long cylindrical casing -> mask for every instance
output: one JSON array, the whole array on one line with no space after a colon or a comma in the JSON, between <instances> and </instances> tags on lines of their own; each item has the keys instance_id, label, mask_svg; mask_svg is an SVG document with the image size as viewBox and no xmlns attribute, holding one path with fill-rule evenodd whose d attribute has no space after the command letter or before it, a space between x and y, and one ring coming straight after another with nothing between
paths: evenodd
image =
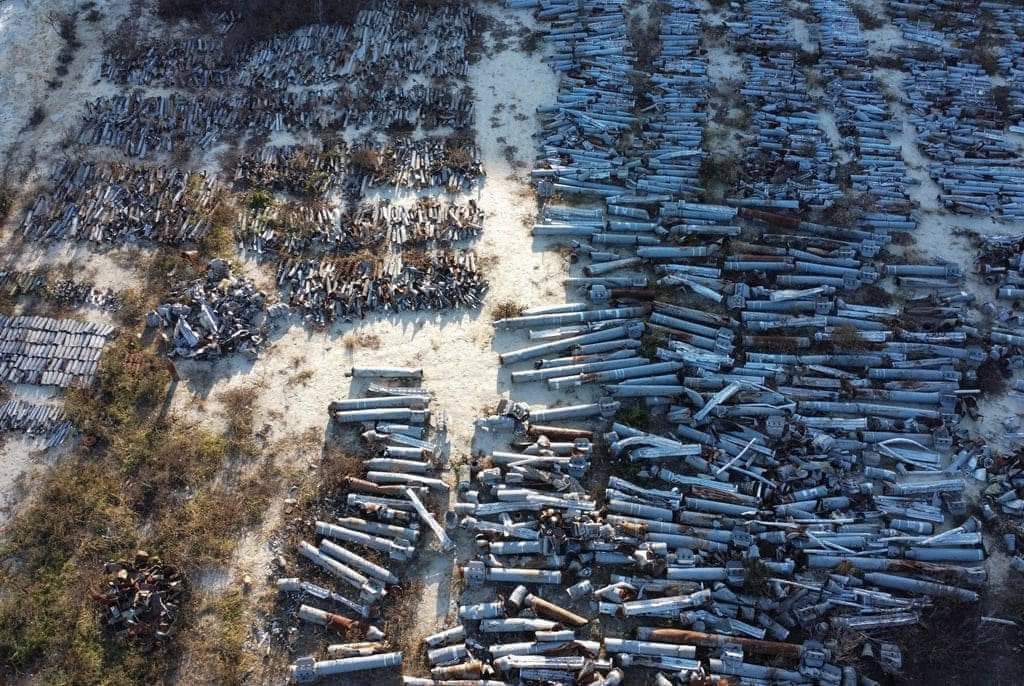
<instances>
[{"instance_id":1,"label":"long cylindrical casing","mask_svg":"<svg viewBox=\"0 0 1024 686\"><path fill-rule=\"evenodd\" d=\"M421 396L412 395L400 396L346 399L333 401L329 404L328 411L332 413L340 411L365 410L387 408L402 408L423 409L428 404L428 400Z\"/></svg>"},{"instance_id":2,"label":"long cylindrical casing","mask_svg":"<svg viewBox=\"0 0 1024 686\"><path fill-rule=\"evenodd\" d=\"M589 620L566 609L547 601L532 594L528 594L525 599L525 604L532 608L539 615L545 616L563 624L574 626L583 626L587 624Z\"/></svg>"},{"instance_id":3,"label":"long cylindrical casing","mask_svg":"<svg viewBox=\"0 0 1024 686\"><path fill-rule=\"evenodd\" d=\"M297 661L290 669L292 678L299 683L310 683L324 677L357 672L397 667L402 666L402 652L393 652L361 657L346 658L334 660L317 661L313 658L303 658Z\"/></svg>"},{"instance_id":4,"label":"long cylindrical casing","mask_svg":"<svg viewBox=\"0 0 1024 686\"><path fill-rule=\"evenodd\" d=\"M326 539L320 543L320 549L332 557L348 564L352 567L384 583L393 584L399 583L399 579L388 570ZM318 533L321 522L317 522Z\"/></svg>"},{"instance_id":5,"label":"long cylindrical casing","mask_svg":"<svg viewBox=\"0 0 1024 686\"><path fill-rule=\"evenodd\" d=\"M740 645L745 651L765 655L776 655L799 659L802 649L799 644L783 642L767 641L736 636L715 634L681 629L640 627L636 631L639 640L675 643L717 648L732 644Z\"/></svg>"}]
</instances>

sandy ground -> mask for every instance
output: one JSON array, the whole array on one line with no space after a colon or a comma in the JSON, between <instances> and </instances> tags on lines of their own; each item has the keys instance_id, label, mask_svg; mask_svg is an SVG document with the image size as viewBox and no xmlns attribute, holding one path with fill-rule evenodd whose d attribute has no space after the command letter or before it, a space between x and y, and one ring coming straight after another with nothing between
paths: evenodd
<instances>
[{"instance_id":1,"label":"sandy ground","mask_svg":"<svg viewBox=\"0 0 1024 686\"><path fill-rule=\"evenodd\" d=\"M59 78L54 71L63 42L50 23L47 15L70 11L82 4L60 0L7 0L0 3L0 111L0 181L7 179L28 191L45 178L57 158L64 153L60 144L68 131L76 127L87 98L96 96L105 34L113 29L127 10L127 4L102 0L95 5L102 16L98 22L77 21L77 39L81 44L68 67L68 74ZM88 245L58 244L15 252L9 248L18 214L16 210L0 236L6 248L0 251L0 269L30 269L42 266L56 267L73 263L75 279L93 279L100 288L122 287L133 279L131 272L111 256L95 254ZM72 448L71 441L54 450L40 452L38 442L30 437L12 434L0 436L0 524L4 523L14 504L31 488L33 477ZM17 386L7 389L9 396L41 402L61 402L57 389ZM79 311L82 317L111 324L111 315L91 309ZM27 124L36 106L44 109L46 118L34 129ZM52 89L45 82L56 79L62 84Z\"/></svg>"},{"instance_id":2,"label":"sandy ground","mask_svg":"<svg viewBox=\"0 0 1024 686\"><path fill-rule=\"evenodd\" d=\"M19 65L16 69L0 69L0 151L4 165L0 171L14 174L20 184L36 182L62 153L61 143L68 133L77 129L81 113L87 100L113 91L113 86L100 81L99 76L105 35L114 29L128 10L129 3L104 0L94 3L102 16L97 22L86 22L81 12L77 24L77 38L82 46L76 50L66 76L57 76L54 71L63 42L49 21L50 14L72 11L82 3L64 0L8 0L0 4L0 65ZM28 129L28 120L37 106L43 108L46 118L34 129ZM59 81L61 85L50 89L47 80Z\"/></svg>"}]
</instances>

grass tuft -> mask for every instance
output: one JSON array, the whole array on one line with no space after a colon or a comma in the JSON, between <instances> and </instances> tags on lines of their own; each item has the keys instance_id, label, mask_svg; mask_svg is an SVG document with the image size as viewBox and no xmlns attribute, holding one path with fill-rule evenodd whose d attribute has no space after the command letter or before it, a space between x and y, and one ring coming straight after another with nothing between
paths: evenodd
<instances>
[{"instance_id":1,"label":"grass tuft","mask_svg":"<svg viewBox=\"0 0 1024 686\"><path fill-rule=\"evenodd\" d=\"M491 311L491 316L493 320L498 320L518 317L522 315L526 308L522 305L512 300L505 300L494 305Z\"/></svg>"}]
</instances>

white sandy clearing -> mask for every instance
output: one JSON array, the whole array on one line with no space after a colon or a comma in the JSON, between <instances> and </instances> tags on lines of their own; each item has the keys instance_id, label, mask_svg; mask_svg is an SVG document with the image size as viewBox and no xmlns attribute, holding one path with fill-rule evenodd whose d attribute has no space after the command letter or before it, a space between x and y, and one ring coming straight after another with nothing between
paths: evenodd
<instances>
[{"instance_id":1,"label":"white sandy clearing","mask_svg":"<svg viewBox=\"0 0 1024 686\"><path fill-rule=\"evenodd\" d=\"M82 3L57 0L9 0L0 4L0 63L4 68L0 70L0 151L6 170L17 171L16 183L23 185L37 181L63 153L60 144L67 134L78 130L82 111L89 99L114 92L115 86L99 79L105 35L112 31L127 11L129 3L100 0L95 6L102 16L98 22L86 22L81 11L77 23L77 38L81 45L74 53L74 60L68 65L69 73L58 77L54 71L63 42L48 20L49 14L68 12ZM27 123L36 106L42 107L47 116L37 128L27 129ZM59 80L63 85L53 90L47 86L47 80Z\"/></svg>"},{"instance_id":2,"label":"white sandy clearing","mask_svg":"<svg viewBox=\"0 0 1024 686\"><path fill-rule=\"evenodd\" d=\"M53 464L71 449L73 443L70 439L62 445L50 450L43 450L44 445L41 438L19 433L2 433L0 437L0 526L4 525L23 496L32 491L33 477ZM51 405L60 404L62 396L58 388L27 385L14 385L5 387L8 399L18 399L40 404Z\"/></svg>"}]
</instances>

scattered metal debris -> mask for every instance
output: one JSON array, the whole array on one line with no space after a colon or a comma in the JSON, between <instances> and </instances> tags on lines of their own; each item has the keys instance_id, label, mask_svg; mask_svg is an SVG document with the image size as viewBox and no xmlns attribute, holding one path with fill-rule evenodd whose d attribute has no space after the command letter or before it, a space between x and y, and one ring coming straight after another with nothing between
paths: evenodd
<instances>
[{"instance_id":1,"label":"scattered metal debris","mask_svg":"<svg viewBox=\"0 0 1024 686\"><path fill-rule=\"evenodd\" d=\"M31 271L0 271L0 289L11 297L31 296L41 298L63 307L77 307L88 306L107 311L115 311L121 307L121 297L111 289L99 289L93 283L67 279L51 280L51 272L42 269Z\"/></svg>"},{"instance_id":2,"label":"scattered metal debris","mask_svg":"<svg viewBox=\"0 0 1024 686\"><path fill-rule=\"evenodd\" d=\"M424 501L432 489L446 494L447 486L441 477L427 476L445 469L447 453L447 419L430 415L431 396L417 386L371 386L370 397L333 401L327 410L335 424L362 424L366 429L361 435L371 457L365 459L366 475L349 475L341 492L332 498L336 506L324 508L315 524L315 535L320 538L318 547L303 540L298 547L300 555L333 580L350 589L352 598L297 579L279 579L278 588L285 593L303 592L310 601L328 602L328 610L308 605L299 607L298 618L347 634L365 636L365 642L327 646L327 654L334 659L318 660L312 656L299 658L291 669L293 680L304 684L330 675L401 666L402 652L391 652L386 636L367 622L379 614L390 587L402 583L405 569L416 560L421 522L431 530L445 552L454 546ZM421 371L393 368L364 368L352 370L360 378L418 380ZM334 613L334 609L357 616L358 620Z\"/></svg>"},{"instance_id":3,"label":"scattered metal debris","mask_svg":"<svg viewBox=\"0 0 1024 686\"><path fill-rule=\"evenodd\" d=\"M257 289L251 280L233 276L228 261L217 258L209 263L206 277L184 285L170 294L174 301L162 304L147 315L147 326L172 328L170 357L178 357L208 359L231 353L244 353L255 357L265 343L268 324L267 295Z\"/></svg>"},{"instance_id":4,"label":"scattered metal debris","mask_svg":"<svg viewBox=\"0 0 1024 686\"><path fill-rule=\"evenodd\" d=\"M102 608L104 630L136 640L164 640L170 636L186 593L186 581L176 568L143 551L138 551L133 561L108 562L103 569L107 578L102 588L92 596Z\"/></svg>"}]
</instances>

